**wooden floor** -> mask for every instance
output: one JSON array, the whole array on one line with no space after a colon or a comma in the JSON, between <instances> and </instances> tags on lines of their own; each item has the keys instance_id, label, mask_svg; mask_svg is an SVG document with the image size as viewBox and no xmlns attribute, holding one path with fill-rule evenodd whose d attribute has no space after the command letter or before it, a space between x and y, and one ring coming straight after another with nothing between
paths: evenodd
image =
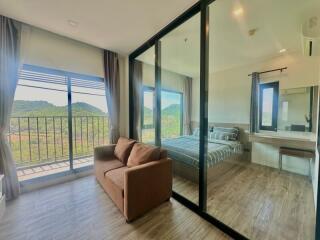
<instances>
[{"instance_id":1,"label":"wooden floor","mask_svg":"<svg viewBox=\"0 0 320 240\"><path fill-rule=\"evenodd\" d=\"M92 176L70 182L36 191L21 195L19 199L13 201L8 203L5 215L0 221L0 240L24 240L28 239L33 240L38 240L62 239L64 240L125 239L231 239L210 224L174 200L172 199L139 219L130 224L126 223L124 218L110 199L103 191Z\"/></svg>"},{"instance_id":2,"label":"wooden floor","mask_svg":"<svg viewBox=\"0 0 320 240\"><path fill-rule=\"evenodd\" d=\"M312 186L311 183L307 177L283 171L255 164L247 164L243 165L235 165L224 175L214 182L209 184L207 190L208 197L207 202L208 206L206 211L236 230L251 239L286 239L290 240L294 239L309 240L314 239L315 225L315 215ZM198 202L198 186L191 182L179 177L175 176L174 181L174 190L183 195L194 202Z\"/></svg>"}]
</instances>

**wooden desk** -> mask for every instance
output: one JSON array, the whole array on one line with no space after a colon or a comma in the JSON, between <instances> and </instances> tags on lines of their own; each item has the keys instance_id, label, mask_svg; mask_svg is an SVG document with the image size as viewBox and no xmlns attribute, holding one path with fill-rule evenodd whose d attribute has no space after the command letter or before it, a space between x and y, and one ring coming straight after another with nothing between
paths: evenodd
<instances>
[{"instance_id":1,"label":"wooden desk","mask_svg":"<svg viewBox=\"0 0 320 240\"><path fill-rule=\"evenodd\" d=\"M252 149L251 158L253 162L275 168L279 168L279 151L281 147L298 149L310 151L315 151L316 147L316 134L312 133L290 132L269 132L265 131L260 133L249 134L249 140L252 145ZM307 162L304 158L296 157L284 156L283 169L289 171L308 176L310 175L310 168L309 161Z\"/></svg>"},{"instance_id":2,"label":"wooden desk","mask_svg":"<svg viewBox=\"0 0 320 240\"><path fill-rule=\"evenodd\" d=\"M249 134L249 141L252 142L257 142L269 144L277 146L302 149L310 150L314 151L316 147L316 143L317 137L315 133L311 133L307 132L303 133L297 132L287 132L281 131L283 132L262 132L251 134Z\"/></svg>"},{"instance_id":3,"label":"wooden desk","mask_svg":"<svg viewBox=\"0 0 320 240\"><path fill-rule=\"evenodd\" d=\"M284 147L280 147L279 150L279 166L280 172L282 169L282 157L283 155L295 157L305 158L309 160L309 174L310 182L312 179L311 166L311 162L314 158L315 160L315 152L313 151L297 149L290 148Z\"/></svg>"}]
</instances>

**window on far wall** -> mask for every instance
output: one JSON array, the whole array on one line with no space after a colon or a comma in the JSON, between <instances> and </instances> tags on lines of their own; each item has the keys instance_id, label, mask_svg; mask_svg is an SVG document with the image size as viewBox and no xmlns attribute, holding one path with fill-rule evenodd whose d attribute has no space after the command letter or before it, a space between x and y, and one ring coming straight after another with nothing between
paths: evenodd
<instances>
[{"instance_id":1,"label":"window on far wall","mask_svg":"<svg viewBox=\"0 0 320 240\"><path fill-rule=\"evenodd\" d=\"M155 121L154 117L155 101L154 88L152 87L146 87L146 85L143 89L143 99L142 120L142 141L144 142L153 144L155 141L155 133L154 129L155 129L154 123Z\"/></svg>"},{"instance_id":2,"label":"window on far wall","mask_svg":"<svg viewBox=\"0 0 320 240\"><path fill-rule=\"evenodd\" d=\"M183 118L183 110L182 112L183 104L183 94L180 92L168 90L162 90L161 97L161 138L172 138L177 137L182 135L183 130L183 126L182 122Z\"/></svg>"},{"instance_id":3,"label":"window on far wall","mask_svg":"<svg viewBox=\"0 0 320 240\"><path fill-rule=\"evenodd\" d=\"M180 92L169 90L162 90L161 93L161 138L171 138L181 136L183 131L183 126L182 122L183 118L183 110L182 112L183 104L183 94ZM153 87L144 86L143 91L143 98L142 121L142 141L149 143L154 143L155 137L154 131L155 125L155 117L154 113L155 105L155 93Z\"/></svg>"},{"instance_id":4,"label":"window on far wall","mask_svg":"<svg viewBox=\"0 0 320 240\"><path fill-rule=\"evenodd\" d=\"M272 83L261 84L260 87L260 92L259 113L259 125L261 130L277 131L277 122L278 108L279 86L279 82L270 82Z\"/></svg>"}]
</instances>

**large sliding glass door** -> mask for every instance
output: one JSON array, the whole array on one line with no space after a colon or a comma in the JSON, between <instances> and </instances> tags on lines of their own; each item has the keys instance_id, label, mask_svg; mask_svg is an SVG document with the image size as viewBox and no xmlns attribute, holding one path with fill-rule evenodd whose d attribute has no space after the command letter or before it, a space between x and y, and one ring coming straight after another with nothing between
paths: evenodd
<instances>
[{"instance_id":1,"label":"large sliding glass door","mask_svg":"<svg viewBox=\"0 0 320 240\"><path fill-rule=\"evenodd\" d=\"M199 106L195 103L199 103L199 88L195 87L199 84L200 78L200 57L199 53L200 45L200 14L197 14L167 34L158 41L161 46L160 56L161 54L161 146L168 150L168 155L173 161L173 190L194 203L198 204L199 160ZM180 151L183 145L185 151Z\"/></svg>"},{"instance_id":2,"label":"large sliding glass door","mask_svg":"<svg viewBox=\"0 0 320 240\"><path fill-rule=\"evenodd\" d=\"M309 147L301 143L297 145L291 142L293 138L302 140L300 134L311 137L316 135L316 130L310 133L309 124L313 112L318 112L318 102L311 106L309 101L315 97L309 92L311 87L318 87L319 76L305 78L312 72L319 73L320 63L318 56L306 56L301 45L304 34L300 27L304 24L311 24L313 15L312 8L319 9L320 4L313 1L257 1L218 0L209 5L209 33L208 108L208 123L210 131L208 135L207 180L207 212L250 239L314 239L315 229L315 207L314 194L316 190L312 185L319 180L312 177L314 170L311 163L318 160L308 158L316 151L315 147ZM249 131L253 122L252 115L256 118L257 129ZM219 145L222 154L216 157L214 145ZM304 79L297 83L300 73ZM299 153L310 155L304 159ZM252 106L252 102L258 106L256 111ZM278 125L279 118L282 124L279 130ZM266 142L262 135L271 140ZM259 96L254 97L257 91Z\"/></svg>"},{"instance_id":3,"label":"large sliding glass door","mask_svg":"<svg viewBox=\"0 0 320 240\"><path fill-rule=\"evenodd\" d=\"M109 131L108 130L109 123L104 84L102 81L95 81L78 78L71 78L71 88L72 102L71 106L72 112L73 146L73 168L75 169L87 166L93 165L93 154L95 146L104 145L109 143L108 135Z\"/></svg>"},{"instance_id":4,"label":"large sliding glass door","mask_svg":"<svg viewBox=\"0 0 320 240\"><path fill-rule=\"evenodd\" d=\"M38 69L24 68L21 72L15 96L11 118L8 138L18 170L18 176L20 181L55 173L62 172L69 169L68 120L68 102L67 79L65 76L61 76L57 74L41 71ZM60 160L66 163L64 167L60 166L56 163Z\"/></svg>"},{"instance_id":5,"label":"large sliding glass door","mask_svg":"<svg viewBox=\"0 0 320 240\"><path fill-rule=\"evenodd\" d=\"M151 47L146 51L135 59L135 65L136 75L135 100L140 106L136 116L137 118L138 125L136 126L139 138L142 142L150 144L155 144L156 132L156 128L155 124L156 118L155 112L156 108L155 83L155 48Z\"/></svg>"},{"instance_id":6,"label":"large sliding glass door","mask_svg":"<svg viewBox=\"0 0 320 240\"><path fill-rule=\"evenodd\" d=\"M103 79L97 77L89 76L31 65L24 65L20 73L10 123L8 138L17 166L19 180L22 181L42 177L88 166L93 165L93 147L108 143L108 118L105 93Z\"/></svg>"}]
</instances>

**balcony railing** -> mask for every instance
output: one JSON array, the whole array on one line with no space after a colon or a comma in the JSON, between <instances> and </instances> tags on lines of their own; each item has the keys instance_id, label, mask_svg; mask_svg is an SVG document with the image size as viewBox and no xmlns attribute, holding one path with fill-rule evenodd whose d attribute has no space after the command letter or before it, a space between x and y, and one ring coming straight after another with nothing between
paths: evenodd
<instances>
[{"instance_id":1,"label":"balcony railing","mask_svg":"<svg viewBox=\"0 0 320 240\"><path fill-rule=\"evenodd\" d=\"M69 160L69 139L68 116L39 116L37 117L11 117L8 135L8 139L18 168L21 168L58 162ZM72 133L73 153L74 159L83 157L92 156L94 147L100 145L108 143L109 127L109 120L107 116L76 116L72 118Z\"/></svg>"}]
</instances>

